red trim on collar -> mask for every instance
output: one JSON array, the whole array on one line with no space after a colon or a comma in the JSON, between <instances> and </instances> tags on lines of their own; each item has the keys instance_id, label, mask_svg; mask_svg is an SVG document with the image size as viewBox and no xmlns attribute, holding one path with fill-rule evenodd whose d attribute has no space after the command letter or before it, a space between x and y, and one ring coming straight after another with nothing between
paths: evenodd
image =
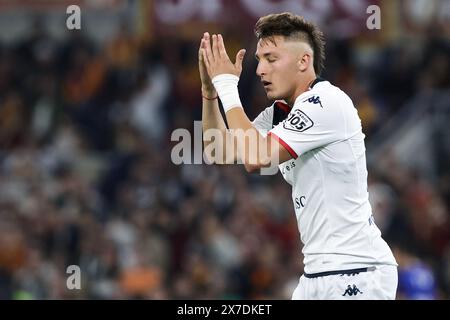
<instances>
[{"instance_id":1,"label":"red trim on collar","mask_svg":"<svg viewBox=\"0 0 450 320\"><path fill-rule=\"evenodd\" d=\"M291 107L287 104L283 102L279 101L278 100L275 104L275 106L279 108L288 113L291 111Z\"/></svg>"}]
</instances>

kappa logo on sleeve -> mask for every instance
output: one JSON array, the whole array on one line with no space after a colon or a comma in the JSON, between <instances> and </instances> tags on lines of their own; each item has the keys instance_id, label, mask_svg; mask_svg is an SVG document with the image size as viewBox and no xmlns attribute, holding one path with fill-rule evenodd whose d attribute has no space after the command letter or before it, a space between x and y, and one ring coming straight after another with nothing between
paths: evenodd
<instances>
[{"instance_id":1,"label":"kappa logo on sleeve","mask_svg":"<svg viewBox=\"0 0 450 320\"><path fill-rule=\"evenodd\" d=\"M313 121L304 113L300 110L299 109L295 109L289 114L287 119L283 121L283 126L285 129L294 131L299 132L303 132L310 128L314 125Z\"/></svg>"},{"instance_id":2,"label":"kappa logo on sleeve","mask_svg":"<svg viewBox=\"0 0 450 320\"><path fill-rule=\"evenodd\" d=\"M322 107L323 108L321 101L319 96L312 96L308 98L302 101L302 102L306 102L315 104L319 104L321 108Z\"/></svg>"}]
</instances>

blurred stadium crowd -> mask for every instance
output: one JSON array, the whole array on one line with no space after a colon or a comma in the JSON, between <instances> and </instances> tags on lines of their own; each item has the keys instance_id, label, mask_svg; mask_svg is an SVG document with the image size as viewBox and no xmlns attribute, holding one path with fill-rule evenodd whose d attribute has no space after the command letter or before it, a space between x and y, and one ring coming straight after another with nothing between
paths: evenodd
<instances>
[{"instance_id":1,"label":"blurred stadium crowd","mask_svg":"<svg viewBox=\"0 0 450 320\"><path fill-rule=\"evenodd\" d=\"M175 165L170 161L171 148L170 133L177 128L193 129L193 120L201 120L201 99L197 69L198 42L173 36L140 40L123 24L113 39L98 47L83 31L72 32L63 42L52 39L37 20L27 37L10 44L0 43L0 299L220 299L235 298L258 299L289 299L302 271L301 247L289 187L280 176L248 175L241 166ZM384 166L370 165L369 191L376 221L399 261L399 299L449 299L450 292L450 158L444 159L435 180L418 170L403 167L392 154L383 156ZM325 78L339 86L352 97L362 119L367 142L374 142L385 123L418 94L450 90L450 44L448 31L429 24L425 29L431 36L423 37L411 46L405 39L374 47L369 64L359 37L346 39L328 38ZM254 72L255 61L248 49L240 86L242 99L251 118L268 105ZM66 268L73 264L81 266L82 290L68 290ZM232 57L243 40L239 30L227 28L224 32Z\"/></svg>"}]
</instances>

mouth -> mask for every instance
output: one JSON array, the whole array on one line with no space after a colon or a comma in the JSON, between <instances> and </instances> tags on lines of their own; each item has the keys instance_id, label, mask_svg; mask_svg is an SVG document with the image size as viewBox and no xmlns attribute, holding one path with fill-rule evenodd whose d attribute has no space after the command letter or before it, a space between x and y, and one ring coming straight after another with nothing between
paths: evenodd
<instances>
[{"instance_id":1,"label":"mouth","mask_svg":"<svg viewBox=\"0 0 450 320\"><path fill-rule=\"evenodd\" d=\"M268 81L263 80L261 81L265 89L267 89L271 84L272 86L272 83Z\"/></svg>"}]
</instances>

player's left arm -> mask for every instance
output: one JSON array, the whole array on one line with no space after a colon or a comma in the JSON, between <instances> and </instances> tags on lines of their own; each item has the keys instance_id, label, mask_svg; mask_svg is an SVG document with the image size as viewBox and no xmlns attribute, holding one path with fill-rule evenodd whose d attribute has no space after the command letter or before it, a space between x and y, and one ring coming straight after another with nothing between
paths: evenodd
<instances>
[{"instance_id":1,"label":"player's left arm","mask_svg":"<svg viewBox=\"0 0 450 320\"><path fill-rule=\"evenodd\" d=\"M225 48L222 35L212 35L212 47L210 42L203 51L204 59L207 70L220 97L226 116L229 128L236 139L238 152L247 171L252 172L264 167L266 167L284 162L292 158L292 156L284 146L276 139L269 135L265 137L261 135L251 122L245 112L240 101L237 85L242 69L242 63L245 52L243 49L237 53L235 65L231 62Z\"/></svg>"},{"instance_id":2,"label":"player's left arm","mask_svg":"<svg viewBox=\"0 0 450 320\"><path fill-rule=\"evenodd\" d=\"M261 135L248 118L243 108L234 108L225 113L229 127L232 131L236 138L238 150L241 155L243 155L242 160L247 171L252 172L259 170L261 168L280 164L292 158L291 154L286 149L278 140L271 135L265 137Z\"/></svg>"}]
</instances>

